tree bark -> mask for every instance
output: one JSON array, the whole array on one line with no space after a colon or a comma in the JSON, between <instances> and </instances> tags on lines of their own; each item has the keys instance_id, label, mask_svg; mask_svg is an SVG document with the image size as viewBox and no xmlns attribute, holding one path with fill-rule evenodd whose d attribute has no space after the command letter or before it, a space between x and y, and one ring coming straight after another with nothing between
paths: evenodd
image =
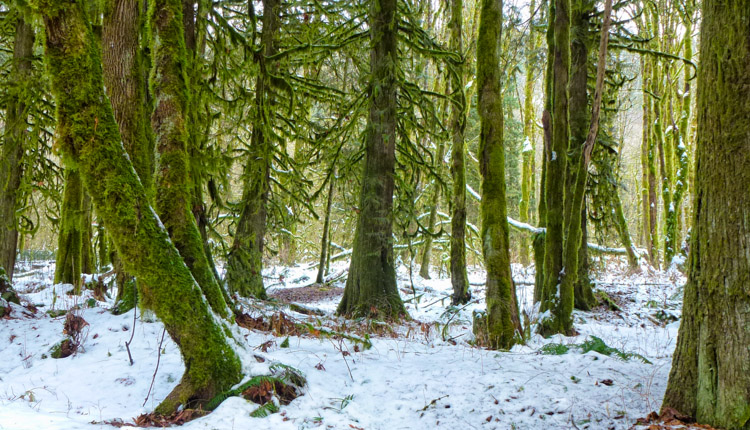
<instances>
[{"instance_id":1,"label":"tree bark","mask_svg":"<svg viewBox=\"0 0 750 430\"><path fill-rule=\"evenodd\" d=\"M337 309L338 315L390 318L398 318L406 314L397 286L393 250L392 230L396 131L397 89L396 77L398 64L397 33L397 0L381 0L376 2L370 2L369 17L371 48L370 57L371 79L369 88L370 94L370 107L365 142L365 156L358 216L351 261L343 298Z\"/></svg>"},{"instance_id":2,"label":"tree bark","mask_svg":"<svg viewBox=\"0 0 750 430\"><path fill-rule=\"evenodd\" d=\"M182 406L194 408L237 383L241 377L240 361L224 334L226 329L218 324L200 289L149 203L146 192L122 146L120 134L110 105L104 93L100 52L81 2L73 0L38 0L32 3L42 15L46 29L46 57L57 108L57 142L66 160L78 167L85 187L114 241L126 269L144 281L144 305L150 307L163 322L167 331L180 349L186 370L180 383L156 410L161 413L172 413Z\"/></svg>"},{"instance_id":3,"label":"tree bark","mask_svg":"<svg viewBox=\"0 0 750 430\"><path fill-rule=\"evenodd\" d=\"M203 290L213 310L224 318L230 314L223 293L205 253L201 237L191 210L192 200L189 159L187 150L188 136L188 110L190 94L187 79L185 42L184 38L182 0L155 0L151 22L155 42L153 48L153 68L151 76L155 105L151 118L159 159L156 178L156 195L155 202L158 214L191 272Z\"/></svg>"},{"instance_id":4,"label":"tree bark","mask_svg":"<svg viewBox=\"0 0 750 430\"><path fill-rule=\"evenodd\" d=\"M701 63L698 72L695 199L687 284L685 288L682 320L668 385L662 408L670 407L695 418L701 423L728 429L744 429L750 427L750 374L746 371L750 366L750 332L746 329L750 323L750 257L747 252L750 247L750 150L750 78L750 5L747 1L735 2L703 0L700 52Z\"/></svg>"},{"instance_id":5,"label":"tree bark","mask_svg":"<svg viewBox=\"0 0 750 430\"><path fill-rule=\"evenodd\" d=\"M450 77L449 83L452 97L450 123L452 140L451 159L451 172L453 180L453 202L451 214L451 256L450 261L451 281L453 289L452 304L457 305L466 303L471 299L466 264L466 180L464 131L466 124L466 99L464 89L464 64L455 64L450 67L449 73ZM463 0L450 0L451 17L448 25L450 29L450 45L453 52L463 53L462 25L463 19Z\"/></svg>"},{"instance_id":6,"label":"tree bark","mask_svg":"<svg viewBox=\"0 0 750 430\"><path fill-rule=\"evenodd\" d=\"M334 171L329 179L329 185L324 223L321 241L321 250L317 276L316 277L316 283L321 284L324 282L324 277L328 255L330 238L330 223L332 203L334 192L335 171Z\"/></svg>"},{"instance_id":7,"label":"tree bark","mask_svg":"<svg viewBox=\"0 0 750 430\"><path fill-rule=\"evenodd\" d=\"M35 36L33 28L19 14L15 27L15 34L12 66L11 70L8 100L6 105L5 126L3 143L0 149L0 268L4 268L10 281L12 281L17 252L18 237L19 235L16 214L19 196L19 190L23 173L24 144L26 139L27 119L28 115L27 110L28 104L24 96L24 87L27 83L32 69L32 50Z\"/></svg>"},{"instance_id":8,"label":"tree bark","mask_svg":"<svg viewBox=\"0 0 750 430\"><path fill-rule=\"evenodd\" d=\"M503 136L503 109L500 82L500 46L502 26L502 0L482 0L477 48L480 54L477 60L478 108L481 124L479 151L482 197L480 208L482 225L481 234L487 279L487 337L490 347L494 349L508 349L516 342L517 334L521 329L515 290L511 275L509 245L509 229L507 220Z\"/></svg>"},{"instance_id":9,"label":"tree bark","mask_svg":"<svg viewBox=\"0 0 750 430\"><path fill-rule=\"evenodd\" d=\"M55 270L54 283L73 284L75 294L80 294L82 261L83 223L83 193L81 178L78 169L65 168L65 184L61 209L58 238L58 246L55 261Z\"/></svg>"}]
</instances>

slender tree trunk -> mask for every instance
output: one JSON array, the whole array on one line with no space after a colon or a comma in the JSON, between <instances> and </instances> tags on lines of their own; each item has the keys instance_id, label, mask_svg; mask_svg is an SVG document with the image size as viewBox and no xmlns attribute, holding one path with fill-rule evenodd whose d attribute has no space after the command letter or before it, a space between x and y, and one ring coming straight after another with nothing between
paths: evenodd
<instances>
[{"instance_id":1,"label":"slender tree trunk","mask_svg":"<svg viewBox=\"0 0 750 430\"><path fill-rule=\"evenodd\" d=\"M464 90L464 64L454 64L449 71L449 81L452 97L450 122L452 139L451 159L452 157L451 171L453 182L453 198L451 216L451 256L450 261L451 281L453 288L452 304L456 305L468 302L470 298L469 285L466 264L466 191L465 152L464 132L466 124L466 100ZM462 25L463 21L463 0L450 0L451 16L449 24L451 51L463 53Z\"/></svg>"},{"instance_id":2,"label":"slender tree trunk","mask_svg":"<svg viewBox=\"0 0 750 430\"><path fill-rule=\"evenodd\" d=\"M275 40L279 27L280 2L276 0L263 0L263 32L262 36L263 56L259 59L260 71L256 81L256 99L250 152L243 173L243 188L242 207L232 246L228 255L226 280L231 291L245 297L266 298L266 293L262 276L262 261L266 228L267 204L270 188L270 161L272 157L271 142L272 112L269 105L270 76L266 70L271 66L266 58L276 52Z\"/></svg>"},{"instance_id":3,"label":"slender tree trunk","mask_svg":"<svg viewBox=\"0 0 750 430\"><path fill-rule=\"evenodd\" d=\"M632 240L624 213L619 192L615 186L613 192L614 214L615 227L620 237L620 241L625 249L627 256L630 270L638 270L638 259Z\"/></svg>"},{"instance_id":4,"label":"slender tree trunk","mask_svg":"<svg viewBox=\"0 0 750 430\"><path fill-rule=\"evenodd\" d=\"M500 84L500 47L502 23L502 0L482 0L477 49L480 54L477 59L478 107L481 124L479 151L479 161L482 180L482 199L480 205L482 228L481 233L485 266L487 273L487 337L490 347L496 349L508 349L516 342L516 333L521 329L515 290L511 275L509 245L509 229L507 220L503 136L503 109Z\"/></svg>"},{"instance_id":5,"label":"slender tree trunk","mask_svg":"<svg viewBox=\"0 0 750 430\"><path fill-rule=\"evenodd\" d=\"M172 413L180 407L196 407L237 383L242 378L239 358L227 342L225 331L216 321L200 289L149 203L146 193L127 155L122 151L121 138L108 100L104 93L100 52L81 3L73 0L38 0L32 3L42 15L46 29L46 57L57 108L58 144L65 157L79 168L84 185L115 243L126 269L144 281L144 305L153 309L180 350L186 370L180 383L156 410L162 413Z\"/></svg>"},{"instance_id":6,"label":"slender tree trunk","mask_svg":"<svg viewBox=\"0 0 750 430\"><path fill-rule=\"evenodd\" d=\"M430 279L431 252L433 240L432 234L426 234L424 237L424 249L422 255L420 267L420 276L424 279ZM430 210L427 229L431 233L434 231L437 221L440 199L440 188L436 183L435 185L430 206ZM442 140L438 146L436 159L435 162L435 167L437 171L441 171L441 166L444 161L445 144Z\"/></svg>"},{"instance_id":7,"label":"slender tree trunk","mask_svg":"<svg viewBox=\"0 0 750 430\"><path fill-rule=\"evenodd\" d=\"M370 108L365 145L365 155L359 211L349 272L343 297L336 312L341 315L358 316L398 317L407 314L397 289L393 250L392 229L396 131L397 87L396 77L398 64L397 33L397 0L381 0L370 3L369 18L371 46L370 65L371 71L370 94Z\"/></svg>"},{"instance_id":8,"label":"slender tree trunk","mask_svg":"<svg viewBox=\"0 0 750 430\"><path fill-rule=\"evenodd\" d=\"M23 98L24 93L23 88L28 82L32 67L32 50L35 36L33 29L20 13L16 23L12 66L9 81L14 91L9 91L5 117L5 127L0 155L0 268L4 268L8 277L12 281L17 252L18 232L16 213L23 170L24 143L26 139L28 101Z\"/></svg>"},{"instance_id":9,"label":"slender tree trunk","mask_svg":"<svg viewBox=\"0 0 750 430\"><path fill-rule=\"evenodd\" d=\"M528 42L526 53L526 63L524 93L524 142L522 150L522 175L521 188L522 198L520 204L519 221L529 223L531 219L531 198L534 186L533 178L535 154L535 113L533 103L533 85L534 75L537 69L536 64L536 52L539 43L539 39L533 27L534 23L534 15L536 11L536 0L531 0L529 8L530 16ZM522 234L520 238L520 259L522 265L528 266L530 262L529 248L530 244L528 235Z\"/></svg>"},{"instance_id":10,"label":"slender tree trunk","mask_svg":"<svg viewBox=\"0 0 750 430\"><path fill-rule=\"evenodd\" d=\"M151 118L159 159L156 178L156 207L160 218L194 277L203 290L213 310L218 314L225 317L229 314L222 290L207 259L201 237L191 210L192 202L189 159L187 150L188 136L187 121L188 123L189 90L186 79L186 55L183 26L182 0L155 0L151 22L155 42L153 48L153 66L151 81L156 102Z\"/></svg>"},{"instance_id":11,"label":"slender tree trunk","mask_svg":"<svg viewBox=\"0 0 750 430\"><path fill-rule=\"evenodd\" d=\"M746 329L750 323L750 258L748 252L750 241L748 222L750 216L750 121L750 36L750 8L747 1L735 2L703 0L700 53L701 62L698 73L695 200L687 283L685 287L683 315L668 385L662 408L670 407L696 418L700 423L727 429L745 429L750 425L750 373L746 372L750 365L750 332Z\"/></svg>"},{"instance_id":12,"label":"slender tree trunk","mask_svg":"<svg viewBox=\"0 0 750 430\"><path fill-rule=\"evenodd\" d=\"M324 282L324 276L330 245L330 223L332 203L334 194L334 190L335 172L333 172L329 180L329 185L323 231L321 241L321 250L317 276L316 277L316 283L321 284Z\"/></svg>"}]
</instances>

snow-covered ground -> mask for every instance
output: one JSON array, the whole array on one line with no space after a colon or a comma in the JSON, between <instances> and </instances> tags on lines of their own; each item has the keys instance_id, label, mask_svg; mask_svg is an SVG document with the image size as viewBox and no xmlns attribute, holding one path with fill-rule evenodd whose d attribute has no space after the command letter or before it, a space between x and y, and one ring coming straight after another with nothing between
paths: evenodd
<instances>
[{"instance_id":1,"label":"snow-covered ground","mask_svg":"<svg viewBox=\"0 0 750 430\"><path fill-rule=\"evenodd\" d=\"M372 349L364 350L349 342L335 339L291 336L288 347L281 348L285 338L241 328L243 362L251 374L265 374L274 360L295 367L304 373L308 382L303 395L265 419L249 416L259 406L239 397L228 398L215 412L183 425L187 429L434 429L555 429L559 428L626 429L658 407L664 392L679 324L682 278L677 272L647 272L629 275L614 262L596 276L598 286L619 303L621 312L600 307L591 312L575 312L577 336L544 339L536 335L506 353L472 347L471 312L485 308L482 271L470 271L474 301L459 309L449 309L450 279L424 280L404 267L399 267L399 286L412 320L396 327L381 327L381 335L372 335ZM150 396L146 399L157 362L163 327L159 322L146 322L132 312L117 317L108 312L112 299L90 305L91 290L78 297L65 295L70 286L52 285L53 263L37 264L32 273L17 279L16 287L24 302L37 305L36 313L15 304L10 315L0 321L0 429L79 429L112 428L108 423L132 423L136 416L151 411L176 385L184 369L177 348L167 337L161 346L160 363ZM50 348L62 339L64 316L52 317L45 311L78 306L78 312L89 324L84 330L83 350L65 359L48 358ZM316 270L301 266L293 268L271 267L266 272L270 293L311 284ZM327 298L304 306L324 310L327 315L312 317L283 310L297 321L337 328L345 322L332 315L339 298ZM531 302L533 271L514 266L521 309L532 322L537 317ZM601 338L608 346L637 355L626 360L575 347L592 337ZM274 312L272 307L251 306L255 315ZM133 335L130 349L135 364L130 366L126 344ZM333 274L346 269L346 262L334 265ZM565 349L557 344L569 346L568 352L560 355L548 353Z\"/></svg>"}]
</instances>

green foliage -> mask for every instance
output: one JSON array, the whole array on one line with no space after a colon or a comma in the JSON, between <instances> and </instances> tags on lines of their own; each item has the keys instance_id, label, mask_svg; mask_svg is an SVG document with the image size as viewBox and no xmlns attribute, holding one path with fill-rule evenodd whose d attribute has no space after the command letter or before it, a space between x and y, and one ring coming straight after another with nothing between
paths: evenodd
<instances>
[{"instance_id":1,"label":"green foliage","mask_svg":"<svg viewBox=\"0 0 750 430\"><path fill-rule=\"evenodd\" d=\"M653 364L642 355L635 353L623 352L622 350L608 346L601 338L594 336L590 336L587 340L579 344L566 345L561 343L549 343L540 348L539 353L546 355L563 355L569 352L572 347L581 351L581 353L596 352L603 355L617 357L625 361L635 358L647 364Z\"/></svg>"},{"instance_id":2,"label":"green foliage","mask_svg":"<svg viewBox=\"0 0 750 430\"><path fill-rule=\"evenodd\" d=\"M264 418L270 415L279 411L279 406L272 402L268 402L251 412L249 416L256 418Z\"/></svg>"}]
</instances>

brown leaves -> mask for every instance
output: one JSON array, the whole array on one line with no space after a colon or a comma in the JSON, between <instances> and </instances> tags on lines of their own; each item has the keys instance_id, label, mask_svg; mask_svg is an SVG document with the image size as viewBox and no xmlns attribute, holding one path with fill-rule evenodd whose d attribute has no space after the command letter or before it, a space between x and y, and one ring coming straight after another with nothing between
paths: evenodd
<instances>
[{"instance_id":1,"label":"brown leaves","mask_svg":"<svg viewBox=\"0 0 750 430\"><path fill-rule=\"evenodd\" d=\"M175 425L181 425L194 419L199 418L208 414L208 412L198 409L185 409L166 416L154 413L144 414L137 417L132 425L138 427L167 427Z\"/></svg>"},{"instance_id":2,"label":"brown leaves","mask_svg":"<svg viewBox=\"0 0 750 430\"><path fill-rule=\"evenodd\" d=\"M242 392L242 397L257 404L263 405L271 401L275 394L278 397L281 404L286 405L296 398L297 394L294 388L279 381L264 380L260 384L250 387Z\"/></svg>"},{"instance_id":3,"label":"brown leaves","mask_svg":"<svg viewBox=\"0 0 750 430\"><path fill-rule=\"evenodd\" d=\"M63 329L63 333L75 339L75 338L79 337L84 327L89 325L80 315L76 315L72 312L68 312L65 320Z\"/></svg>"},{"instance_id":4,"label":"brown leaves","mask_svg":"<svg viewBox=\"0 0 750 430\"><path fill-rule=\"evenodd\" d=\"M660 415L655 412L651 412L646 418L640 418L636 421L636 425L643 426L648 425L647 430L668 430L676 428L689 429L716 430L714 427L708 425L695 423L692 417L681 413L673 408L665 407Z\"/></svg>"}]
</instances>

